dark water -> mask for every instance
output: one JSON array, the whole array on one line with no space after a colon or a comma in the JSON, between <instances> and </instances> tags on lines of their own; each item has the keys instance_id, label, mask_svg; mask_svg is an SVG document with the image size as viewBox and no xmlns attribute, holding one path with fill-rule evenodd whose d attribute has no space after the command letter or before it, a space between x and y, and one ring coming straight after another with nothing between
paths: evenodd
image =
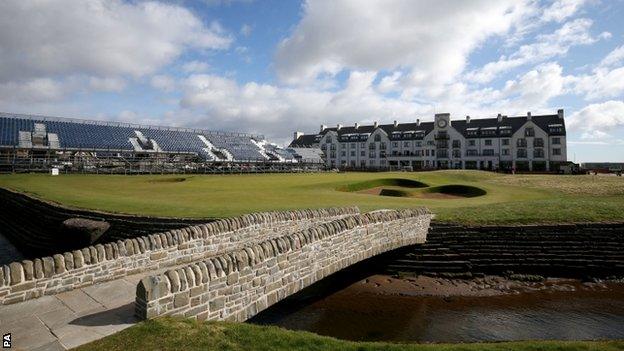
<instances>
[{"instance_id":1,"label":"dark water","mask_svg":"<svg viewBox=\"0 0 624 351\"><path fill-rule=\"evenodd\" d=\"M490 297L433 297L378 294L363 290L356 283L320 297L312 297L317 291L306 291L269 309L253 319L252 323L269 324L295 330L304 330L348 340L373 340L427 342L460 342L547 339L581 340L592 339L624 339L624 286L612 284L609 289L598 291L586 291L581 289L571 292L552 291L548 292L536 292Z\"/></svg>"}]
</instances>

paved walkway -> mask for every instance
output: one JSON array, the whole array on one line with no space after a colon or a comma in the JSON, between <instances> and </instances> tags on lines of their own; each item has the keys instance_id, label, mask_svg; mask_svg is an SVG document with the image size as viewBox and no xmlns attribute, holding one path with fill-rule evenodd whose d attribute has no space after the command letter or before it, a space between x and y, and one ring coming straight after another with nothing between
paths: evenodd
<instances>
[{"instance_id":1,"label":"paved walkway","mask_svg":"<svg viewBox=\"0 0 624 351\"><path fill-rule=\"evenodd\" d=\"M0 334L12 333L12 348L28 350L61 350L70 349L117 332L131 326L138 321L134 318L134 302L136 291L136 286L142 277L156 273L151 271L58 294L16 304L0 306Z\"/></svg>"}]
</instances>

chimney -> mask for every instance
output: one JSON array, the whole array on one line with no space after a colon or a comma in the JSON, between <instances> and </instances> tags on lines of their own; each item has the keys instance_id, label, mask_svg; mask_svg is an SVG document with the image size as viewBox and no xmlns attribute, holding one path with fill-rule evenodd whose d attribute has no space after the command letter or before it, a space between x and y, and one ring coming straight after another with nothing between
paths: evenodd
<instances>
[{"instance_id":1,"label":"chimney","mask_svg":"<svg viewBox=\"0 0 624 351\"><path fill-rule=\"evenodd\" d=\"M399 125L398 124L397 120L394 120L394 126L395 128Z\"/></svg>"},{"instance_id":2,"label":"chimney","mask_svg":"<svg viewBox=\"0 0 624 351\"><path fill-rule=\"evenodd\" d=\"M502 113L501 115L500 112L497 116L497 119L498 123L501 123L503 119Z\"/></svg>"},{"instance_id":3,"label":"chimney","mask_svg":"<svg viewBox=\"0 0 624 351\"><path fill-rule=\"evenodd\" d=\"M374 121L373 127L376 128L378 127L378 122L376 121Z\"/></svg>"},{"instance_id":4,"label":"chimney","mask_svg":"<svg viewBox=\"0 0 624 351\"><path fill-rule=\"evenodd\" d=\"M343 125L339 123L338 125L337 123L337 131L341 130L342 126Z\"/></svg>"},{"instance_id":5,"label":"chimney","mask_svg":"<svg viewBox=\"0 0 624 351\"><path fill-rule=\"evenodd\" d=\"M557 113L559 118L559 119L563 119L564 117L564 109L558 109Z\"/></svg>"},{"instance_id":6,"label":"chimney","mask_svg":"<svg viewBox=\"0 0 624 351\"><path fill-rule=\"evenodd\" d=\"M300 138L299 137L303 136L304 134L303 132L297 131L295 132L294 133L294 139L292 140L296 140Z\"/></svg>"},{"instance_id":7,"label":"chimney","mask_svg":"<svg viewBox=\"0 0 624 351\"><path fill-rule=\"evenodd\" d=\"M469 124L470 122L470 116L468 116L470 115L466 116L466 123Z\"/></svg>"},{"instance_id":8,"label":"chimney","mask_svg":"<svg viewBox=\"0 0 624 351\"><path fill-rule=\"evenodd\" d=\"M532 116L530 111L528 112L527 113L527 120L530 121L532 120Z\"/></svg>"},{"instance_id":9,"label":"chimney","mask_svg":"<svg viewBox=\"0 0 624 351\"><path fill-rule=\"evenodd\" d=\"M354 126L355 129L357 130L359 128L359 124L356 122Z\"/></svg>"},{"instance_id":10,"label":"chimney","mask_svg":"<svg viewBox=\"0 0 624 351\"><path fill-rule=\"evenodd\" d=\"M322 124L320 127L320 132L323 132L327 127L327 126Z\"/></svg>"},{"instance_id":11,"label":"chimney","mask_svg":"<svg viewBox=\"0 0 624 351\"><path fill-rule=\"evenodd\" d=\"M419 126L420 126L420 119L417 119L416 121L416 125Z\"/></svg>"}]
</instances>

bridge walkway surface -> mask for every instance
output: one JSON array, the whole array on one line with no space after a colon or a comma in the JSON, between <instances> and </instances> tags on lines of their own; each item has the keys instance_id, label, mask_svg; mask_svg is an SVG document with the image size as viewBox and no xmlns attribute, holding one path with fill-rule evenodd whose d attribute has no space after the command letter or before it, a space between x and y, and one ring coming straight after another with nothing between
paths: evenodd
<instances>
[{"instance_id":1,"label":"bridge walkway surface","mask_svg":"<svg viewBox=\"0 0 624 351\"><path fill-rule=\"evenodd\" d=\"M131 326L139 321L134 315L134 304L137 283L144 277L151 275L156 271L149 271L53 295L49 295L15 304L0 306L0 334L11 333L13 348L28 350L63 350L70 349L115 333Z\"/></svg>"}]
</instances>

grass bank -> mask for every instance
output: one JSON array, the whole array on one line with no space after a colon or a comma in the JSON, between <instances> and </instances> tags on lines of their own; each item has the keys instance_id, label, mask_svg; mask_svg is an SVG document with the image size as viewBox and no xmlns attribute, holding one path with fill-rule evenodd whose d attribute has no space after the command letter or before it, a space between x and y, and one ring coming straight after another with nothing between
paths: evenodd
<instances>
[{"instance_id":1,"label":"grass bank","mask_svg":"<svg viewBox=\"0 0 624 351\"><path fill-rule=\"evenodd\" d=\"M475 224L543 223L597 221L621 221L624 217L624 178L603 176L533 175L507 175L476 171L435 171L414 173L349 173L281 174L127 176L117 175L63 175L56 177L40 174L0 175L0 186L27 193L43 199L74 207L124 213L156 216L197 218L224 217L259 211L358 205L364 211L382 208L402 208L427 205L436 215L439 220ZM463 198L438 198L423 196L379 196L354 191L368 187L385 185L413 194L425 193L435 187L454 185L463 185L483 189L485 195ZM421 182L428 187L420 187Z\"/></svg>"},{"instance_id":2,"label":"grass bank","mask_svg":"<svg viewBox=\"0 0 624 351\"><path fill-rule=\"evenodd\" d=\"M383 350L406 351L448 351L455 350L470 351L474 350L493 351L505 350L514 351L529 350L533 351L614 350L624 350L624 341L582 341L578 342L558 341L535 341L491 343L447 344L399 344L372 342L348 342L307 332L291 331L276 327L259 326L242 323L210 322L200 322L170 318L165 318L140 323L132 327L115 334L82 346L75 349L83 351L148 350L196 350L217 351L235 350L258 351L289 351L293 350L318 351L322 350L341 351L353 350L362 351Z\"/></svg>"}]
</instances>

